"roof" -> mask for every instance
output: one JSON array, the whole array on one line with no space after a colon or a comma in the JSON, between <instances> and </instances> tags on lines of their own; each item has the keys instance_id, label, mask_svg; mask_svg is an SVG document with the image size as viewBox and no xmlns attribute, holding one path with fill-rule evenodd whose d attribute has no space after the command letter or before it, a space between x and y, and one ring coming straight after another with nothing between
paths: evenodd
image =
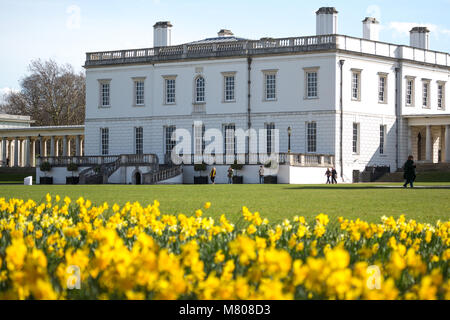
<instances>
[{"instance_id":1,"label":"roof","mask_svg":"<svg viewBox=\"0 0 450 320\"><path fill-rule=\"evenodd\" d=\"M376 24L379 24L379 21L375 18L371 17L367 17L362 21L363 23L368 22Z\"/></svg>"},{"instance_id":2,"label":"roof","mask_svg":"<svg viewBox=\"0 0 450 320\"><path fill-rule=\"evenodd\" d=\"M208 38L201 40L196 41L188 43L189 44L199 44L216 43L231 42L240 41L244 41L249 39L247 39L234 36L225 36L219 37L221 36L218 37Z\"/></svg>"},{"instance_id":3,"label":"roof","mask_svg":"<svg viewBox=\"0 0 450 320\"><path fill-rule=\"evenodd\" d=\"M413 28L412 28L410 32L428 33L431 31L426 27L415 27Z\"/></svg>"}]
</instances>

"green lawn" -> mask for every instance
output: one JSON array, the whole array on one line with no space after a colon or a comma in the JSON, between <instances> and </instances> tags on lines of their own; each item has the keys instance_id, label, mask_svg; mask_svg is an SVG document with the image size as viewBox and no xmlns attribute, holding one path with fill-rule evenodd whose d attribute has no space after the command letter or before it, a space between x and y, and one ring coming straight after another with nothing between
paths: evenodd
<instances>
[{"instance_id":1,"label":"green lawn","mask_svg":"<svg viewBox=\"0 0 450 320\"><path fill-rule=\"evenodd\" d=\"M15 197L41 201L47 192L53 195L68 196L75 200L80 196L91 199L95 203L99 204L106 201L111 205L115 203L121 204L138 201L145 205L156 199L160 201L162 213L180 213L191 214L196 209L201 208L207 200L213 204L206 214L217 217L225 213L229 219L236 221L240 217L242 206L246 206L252 211L259 211L262 217L266 217L273 223L281 221L285 218L291 218L296 215L302 215L310 219L319 213L325 213L332 217L343 216L350 219L360 218L372 222L379 222L382 215L398 217L401 213L418 221L434 223L438 220L450 220L450 189L399 189L385 188L370 184L358 184L356 185L321 186L307 185L298 186L292 185L194 185L160 186L105 185L99 186L32 186L4 185L0 186L0 197L10 198ZM437 185L431 183L423 184L430 186ZM401 185L392 183L387 185Z\"/></svg>"}]
</instances>

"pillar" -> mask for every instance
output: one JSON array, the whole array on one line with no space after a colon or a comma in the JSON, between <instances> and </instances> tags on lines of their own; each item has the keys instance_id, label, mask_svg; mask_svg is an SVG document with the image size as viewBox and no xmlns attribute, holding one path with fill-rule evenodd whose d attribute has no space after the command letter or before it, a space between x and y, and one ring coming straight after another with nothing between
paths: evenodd
<instances>
[{"instance_id":1,"label":"pillar","mask_svg":"<svg viewBox=\"0 0 450 320\"><path fill-rule=\"evenodd\" d=\"M14 167L18 167L19 163L19 139L17 136L14 141Z\"/></svg>"},{"instance_id":2,"label":"pillar","mask_svg":"<svg viewBox=\"0 0 450 320\"><path fill-rule=\"evenodd\" d=\"M76 147L76 151L75 155L77 156L81 156L81 140L79 135L76 136L76 141L75 145L76 143L75 149Z\"/></svg>"},{"instance_id":3,"label":"pillar","mask_svg":"<svg viewBox=\"0 0 450 320\"><path fill-rule=\"evenodd\" d=\"M428 162L432 162L432 140L431 125L427 125L426 128L426 161Z\"/></svg>"},{"instance_id":4,"label":"pillar","mask_svg":"<svg viewBox=\"0 0 450 320\"><path fill-rule=\"evenodd\" d=\"M31 151L30 155L31 159L31 166L34 167L36 166L35 162L36 158L36 139L32 139L31 142Z\"/></svg>"},{"instance_id":5,"label":"pillar","mask_svg":"<svg viewBox=\"0 0 450 320\"><path fill-rule=\"evenodd\" d=\"M50 154L51 157L54 157L55 155L55 137L53 136L51 136Z\"/></svg>"},{"instance_id":6,"label":"pillar","mask_svg":"<svg viewBox=\"0 0 450 320\"><path fill-rule=\"evenodd\" d=\"M2 167L6 167L7 151L7 141L6 137L3 137L2 140L2 157L1 161L2 163Z\"/></svg>"},{"instance_id":7,"label":"pillar","mask_svg":"<svg viewBox=\"0 0 450 320\"><path fill-rule=\"evenodd\" d=\"M63 136L62 147L62 156L68 156L68 140L66 135Z\"/></svg>"},{"instance_id":8,"label":"pillar","mask_svg":"<svg viewBox=\"0 0 450 320\"><path fill-rule=\"evenodd\" d=\"M24 164L26 167L30 167L30 154L31 138L29 137L28 136L24 142L24 155L25 159Z\"/></svg>"},{"instance_id":9,"label":"pillar","mask_svg":"<svg viewBox=\"0 0 450 320\"><path fill-rule=\"evenodd\" d=\"M408 155L407 156L413 155L412 154L412 131L411 126L408 126L408 130L407 137L408 141L407 146L407 151Z\"/></svg>"},{"instance_id":10,"label":"pillar","mask_svg":"<svg viewBox=\"0 0 450 320\"><path fill-rule=\"evenodd\" d=\"M445 161L448 163L450 163L450 125L446 125L445 128Z\"/></svg>"}]
</instances>

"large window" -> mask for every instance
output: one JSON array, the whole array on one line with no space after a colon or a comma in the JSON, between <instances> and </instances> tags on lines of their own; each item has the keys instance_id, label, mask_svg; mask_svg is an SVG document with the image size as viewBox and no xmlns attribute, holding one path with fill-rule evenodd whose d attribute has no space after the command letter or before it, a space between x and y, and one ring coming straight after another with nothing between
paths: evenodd
<instances>
[{"instance_id":1,"label":"large window","mask_svg":"<svg viewBox=\"0 0 450 320\"><path fill-rule=\"evenodd\" d=\"M307 152L312 153L316 152L317 148L317 127L316 122L308 122L307 125Z\"/></svg>"},{"instance_id":2,"label":"large window","mask_svg":"<svg viewBox=\"0 0 450 320\"><path fill-rule=\"evenodd\" d=\"M266 129L266 148L267 154L271 154L271 153L275 152L275 124L273 123L268 123L265 125Z\"/></svg>"},{"instance_id":3,"label":"large window","mask_svg":"<svg viewBox=\"0 0 450 320\"><path fill-rule=\"evenodd\" d=\"M422 104L423 108L429 108L430 106L429 91L430 93L430 82L427 80L425 80L422 85L423 90L422 93Z\"/></svg>"},{"instance_id":4,"label":"large window","mask_svg":"<svg viewBox=\"0 0 450 320\"><path fill-rule=\"evenodd\" d=\"M201 103L205 102L205 79L202 77L200 76L196 78L195 83L195 102L197 103Z\"/></svg>"},{"instance_id":5,"label":"large window","mask_svg":"<svg viewBox=\"0 0 450 320\"><path fill-rule=\"evenodd\" d=\"M305 98L308 99L313 99L318 97L318 71L319 67L311 67L309 68L304 68L305 74Z\"/></svg>"},{"instance_id":6,"label":"large window","mask_svg":"<svg viewBox=\"0 0 450 320\"><path fill-rule=\"evenodd\" d=\"M135 105L144 105L144 80L136 80L134 81L135 91Z\"/></svg>"},{"instance_id":7,"label":"large window","mask_svg":"<svg viewBox=\"0 0 450 320\"><path fill-rule=\"evenodd\" d=\"M437 105L438 109L445 109L445 84L442 82L438 82L437 102Z\"/></svg>"},{"instance_id":8,"label":"large window","mask_svg":"<svg viewBox=\"0 0 450 320\"><path fill-rule=\"evenodd\" d=\"M109 107L110 105L110 80L99 80L100 88L100 99L99 103L100 107Z\"/></svg>"},{"instance_id":9,"label":"large window","mask_svg":"<svg viewBox=\"0 0 450 320\"><path fill-rule=\"evenodd\" d=\"M378 99L379 103L387 103L387 75L385 74L379 74L378 93Z\"/></svg>"},{"instance_id":10,"label":"large window","mask_svg":"<svg viewBox=\"0 0 450 320\"><path fill-rule=\"evenodd\" d=\"M205 126L203 123L199 122L198 123L194 123L194 153L197 155L202 155L205 149L205 142L204 138L205 132Z\"/></svg>"},{"instance_id":11,"label":"large window","mask_svg":"<svg viewBox=\"0 0 450 320\"><path fill-rule=\"evenodd\" d=\"M100 129L101 137L101 154L104 155L108 155L109 153L109 128L102 128Z\"/></svg>"},{"instance_id":12,"label":"large window","mask_svg":"<svg viewBox=\"0 0 450 320\"><path fill-rule=\"evenodd\" d=\"M359 149L360 131L360 127L359 123L353 123L353 133L352 146L352 150L353 154L359 154Z\"/></svg>"},{"instance_id":13,"label":"large window","mask_svg":"<svg viewBox=\"0 0 450 320\"><path fill-rule=\"evenodd\" d=\"M176 102L176 81L175 77L166 77L165 80L165 104L175 104Z\"/></svg>"},{"instance_id":14,"label":"large window","mask_svg":"<svg viewBox=\"0 0 450 320\"><path fill-rule=\"evenodd\" d=\"M415 84L414 82L414 78L412 78L408 77L406 80L406 94L405 101L407 106L413 106L414 104L414 88Z\"/></svg>"},{"instance_id":15,"label":"large window","mask_svg":"<svg viewBox=\"0 0 450 320\"><path fill-rule=\"evenodd\" d=\"M276 100L276 71L272 70L267 70L262 72L264 72L264 76L265 82L264 80L265 88L265 94L264 98L266 101L275 100Z\"/></svg>"},{"instance_id":16,"label":"large window","mask_svg":"<svg viewBox=\"0 0 450 320\"><path fill-rule=\"evenodd\" d=\"M228 124L224 126L225 136L225 154L228 155L232 155L236 153L236 148L235 129L235 125L233 124Z\"/></svg>"},{"instance_id":17,"label":"large window","mask_svg":"<svg viewBox=\"0 0 450 320\"><path fill-rule=\"evenodd\" d=\"M225 75L224 78L224 98L225 102L230 102L235 101L235 76L233 75Z\"/></svg>"},{"instance_id":18,"label":"large window","mask_svg":"<svg viewBox=\"0 0 450 320\"><path fill-rule=\"evenodd\" d=\"M138 154L143 154L143 128L141 127L135 127L135 153Z\"/></svg>"},{"instance_id":19,"label":"large window","mask_svg":"<svg viewBox=\"0 0 450 320\"><path fill-rule=\"evenodd\" d=\"M165 154L169 154L172 152L176 145L176 141L174 138L172 141L172 134L176 131L176 127L174 126L166 126L165 128L164 126L165 136Z\"/></svg>"},{"instance_id":20,"label":"large window","mask_svg":"<svg viewBox=\"0 0 450 320\"><path fill-rule=\"evenodd\" d=\"M385 147L386 133L386 129L387 129L386 125L380 125L380 142L379 151L381 155L385 154Z\"/></svg>"},{"instance_id":21,"label":"large window","mask_svg":"<svg viewBox=\"0 0 450 320\"><path fill-rule=\"evenodd\" d=\"M352 70L352 87L351 85L352 90L351 95L352 93L352 100L361 100L361 70L353 69Z\"/></svg>"}]
</instances>

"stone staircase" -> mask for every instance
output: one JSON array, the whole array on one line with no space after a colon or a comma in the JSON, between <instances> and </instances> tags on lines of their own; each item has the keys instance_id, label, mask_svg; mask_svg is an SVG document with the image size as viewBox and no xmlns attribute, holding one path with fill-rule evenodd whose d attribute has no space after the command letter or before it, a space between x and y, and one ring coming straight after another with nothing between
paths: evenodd
<instances>
[{"instance_id":1,"label":"stone staircase","mask_svg":"<svg viewBox=\"0 0 450 320\"><path fill-rule=\"evenodd\" d=\"M143 180L144 184L156 184L163 181L173 178L181 174L182 174L183 170L182 171L182 166L178 166L160 165L158 171L154 172L147 173L143 175Z\"/></svg>"},{"instance_id":2,"label":"stone staircase","mask_svg":"<svg viewBox=\"0 0 450 320\"><path fill-rule=\"evenodd\" d=\"M417 177L416 181L428 181L439 181L445 180L449 180L444 177L450 176L450 163L416 163L416 173ZM398 169L397 172L385 174L375 181L377 182L404 182L403 169ZM440 175L442 177L436 177Z\"/></svg>"}]
</instances>

